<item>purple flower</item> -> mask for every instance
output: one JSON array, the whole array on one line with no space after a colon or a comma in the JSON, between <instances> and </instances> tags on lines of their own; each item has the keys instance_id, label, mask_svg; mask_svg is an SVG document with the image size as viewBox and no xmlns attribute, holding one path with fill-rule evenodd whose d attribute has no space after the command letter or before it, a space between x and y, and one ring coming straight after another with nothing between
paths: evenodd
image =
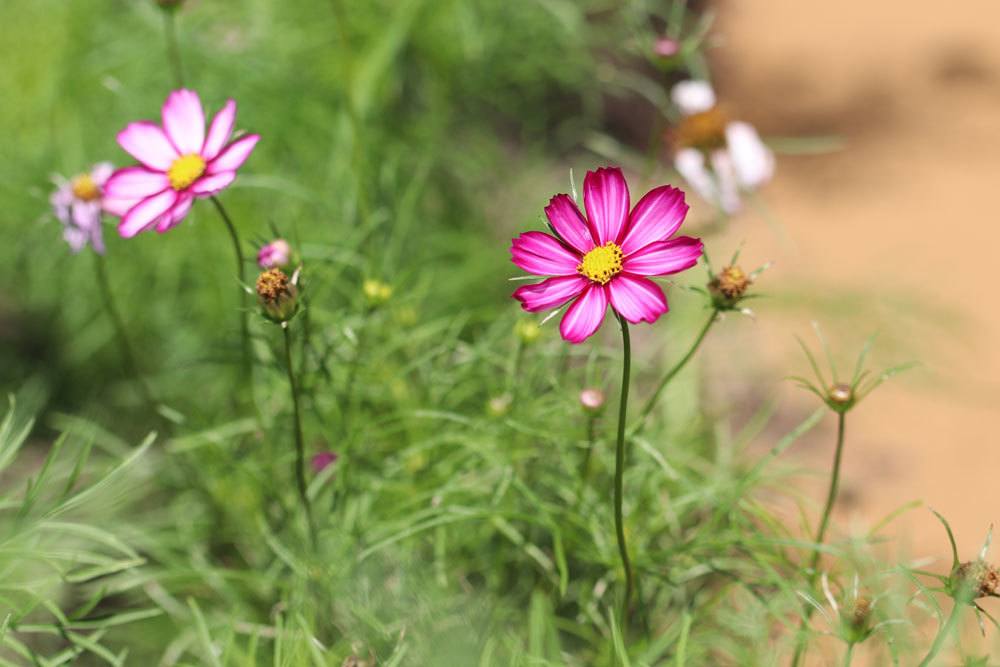
<instances>
[{"instance_id":1,"label":"purple flower","mask_svg":"<svg viewBox=\"0 0 1000 667\"><path fill-rule=\"evenodd\" d=\"M104 253L101 225L102 212L105 206L104 195L104 187L114 168L109 162L95 164L89 172L78 175L68 181L60 176L54 177L57 187L50 199L55 215L64 226L64 238L74 253L81 251L88 243L99 255Z\"/></svg>"}]
</instances>

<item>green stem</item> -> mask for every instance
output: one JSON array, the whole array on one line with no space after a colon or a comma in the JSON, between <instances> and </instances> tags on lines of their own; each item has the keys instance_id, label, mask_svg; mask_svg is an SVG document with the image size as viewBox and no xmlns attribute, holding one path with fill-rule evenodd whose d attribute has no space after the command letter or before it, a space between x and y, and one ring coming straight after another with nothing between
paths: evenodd
<instances>
[{"instance_id":1,"label":"green stem","mask_svg":"<svg viewBox=\"0 0 1000 667\"><path fill-rule=\"evenodd\" d=\"M838 494L840 473L845 433L846 413L840 411L838 418L837 442L835 451L830 484L824 509L814 542L816 546L808 568L808 588L811 590L815 584L818 573L817 569L822 555L820 548L823 544L834 504ZM805 637L804 632L813 612L813 606L805 606L805 614L800 629L800 636L792 662L792 667L799 665L804 655L805 647Z\"/></svg>"},{"instance_id":2,"label":"green stem","mask_svg":"<svg viewBox=\"0 0 1000 667\"><path fill-rule=\"evenodd\" d=\"M619 315L623 342L623 365L616 447L614 486L614 513L617 541L626 579L626 586L622 617L622 632L624 637L630 607L634 583L632 569L628 553L623 518L623 479L625 463L625 430L631 366L630 336L627 322Z\"/></svg>"},{"instance_id":3,"label":"green stem","mask_svg":"<svg viewBox=\"0 0 1000 667\"><path fill-rule=\"evenodd\" d=\"M213 196L210 199L224 222L230 236L236 259L240 298L239 306L242 356L241 371L245 380L251 379L251 355L249 329L244 287L246 283L245 274L245 263L240 241L234 224L223 206L217 197Z\"/></svg>"},{"instance_id":4,"label":"green stem","mask_svg":"<svg viewBox=\"0 0 1000 667\"><path fill-rule=\"evenodd\" d=\"M580 467L575 504L575 509L579 509L582 500L585 487L590 476L590 472L592 456L596 441L596 427L597 419L596 415L589 414L587 418L587 448Z\"/></svg>"},{"instance_id":5,"label":"green stem","mask_svg":"<svg viewBox=\"0 0 1000 667\"><path fill-rule=\"evenodd\" d=\"M641 409L638 417L629 430L628 434L630 438L640 431L654 408L662 392L669 383L686 365L692 358L701 345L717 318L718 311L713 309L698 335L687 352L663 377L652 394Z\"/></svg>"},{"instance_id":6,"label":"green stem","mask_svg":"<svg viewBox=\"0 0 1000 667\"><path fill-rule=\"evenodd\" d=\"M854 642L849 643L843 662L843 667L850 667L851 663L852 663L855 644Z\"/></svg>"},{"instance_id":7,"label":"green stem","mask_svg":"<svg viewBox=\"0 0 1000 667\"><path fill-rule=\"evenodd\" d=\"M137 361L129 340L123 320L114 302L107 274L104 255L94 253L97 278L98 283L106 311L112 323L119 341L119 345L126 370L135 380L144 401L153 412L156 408L156 404L151 391L141 375Z\"/></svg>"},{"instance_id":8,"label":"green stem","mask_svg":"<svg viewBox=\"0 0 1000 667\"><path fill-rule=\"evenodd\" d=\"M932 661L943 648L945 643L954 631L956 625L962 608L965 606L961 601L956 599L952 611L945 623L940 628L928 653L920 663L918 667L927 667L932 664Z\"/></svg>"},{"instance_id":9,"label":"green stem","mask_svg":"<svg viewBox=\"0 0 1000 667\"><path fill-rule=\"evenodd\" d=\"M296 454L295 474L299 494L307 519L311 543L315 549L317 542L317 533L310 500L308 496L305 474L305 451L298 389L292 364L291 341L288 322L284 322L281 326L283 332L286 369L293 407Z\"/></svg>"},{"instance_id":10,"label":"green stem","mask_svg":"<svg viewBox=\"0 0 1000 667\"><path fill-rule=\"evenodd\" d=\"M162 11L164 18L164 29L167 46L167 55L172 71L176 88L183 88L183 69L176 29L175 8L166 8Z\"/></svg>"}]
</instances>

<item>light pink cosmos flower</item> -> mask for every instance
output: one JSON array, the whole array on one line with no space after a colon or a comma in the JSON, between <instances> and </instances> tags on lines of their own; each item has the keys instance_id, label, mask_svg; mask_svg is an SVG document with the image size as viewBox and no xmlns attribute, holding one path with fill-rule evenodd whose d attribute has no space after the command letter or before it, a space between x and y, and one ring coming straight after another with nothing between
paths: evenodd
<instances>
[{"instance_id":1,"label":"light pink cosmos flower","mask_svg":"<svg viewBox=\"0 0 1000 667\"><path fill-rule=\"evenodd\" d=\"M716 95L710 84L704 81L689 80L676 83L671 92L671 98L684 115L675 133L678 142L674 156L674 165L677 170L700 196L730 214L737 212L741 207L741 191L752 191L767 183L773 177L775 162L773 153L762 141L754 127L746 122L730 120L716 103Z\"/></svg>"},{"instance_id":2,"label":"light pink cosmos flower","mask_svg":"<svg viewBox=\"0 0 1000 667\"><path fill-rule=\"evenodd\" d=\"M283 267L287 265L291 258L291 248L289 243L283 239L277 239L259 248L257 256L257 261L260 268L267 269L277 267Z\"/></svg>"},{"instance_id":3,"label":"light pink cosmos flower","mask_svg":"<svg viewBox=\"0 0 1000 667\"><path fill-rule=\"evenodd\" d=\"M555 236L535 231L523 233L512 241L511 252L513 264L532 274L551 277L538 283L519 288L513 295L527 312L536 312L559 307L573 299L561 321L560 332L564 339L574 344L582 342L598 330L609 305L629 323L653 322L669 309L662 289L647 277L678 273L695 265L702 253L702 241L684 236L671 238L681 225L688 209L681 191L665 184L647 193L629 212L630 201L627 183L619 168L603 168L587 173L584 183L585 218L568 194L559 194L552 198L545 211Z\"/></svg>"},{"instance_id":4,"label":"light pink cosmos flower","mask_svg":"<svg viewBox=\"0 0 1000 667\"><path fill-rule=\"evenodd\" d=\"M68 181L60 176L53 177L58 189L49 197L55 215L64 227L64 238L74 253L78 253L89 243L97 254L104 254L105 249L102 234L102 215L105 184L113 172L113 167L110 163L102 162L95 165L89 172L80 174Z\"/></svg>"},{"instance_id":5,"label":"light pink cosmos flower","mask_svg":"<svg viewBox=\"0 0 1000 667\"><path fill-rule=\"evenodd\" d=\"M246 135L228 143L233 134L237 105L231 98L214 117L206 133L205 116L199 95L193 91L182 89L171 93L162 107L162 127L150 121L133 122L117 135L119 145L142 164L116 171L107 182L108 210L121 218L118 228L120 235L127 238L153 228L162 233L177 225L188 213L195 198L209 197L228 187L235 179L237 170L249 156L260 138L257 134Z\"/></svg>"}]
</instances>

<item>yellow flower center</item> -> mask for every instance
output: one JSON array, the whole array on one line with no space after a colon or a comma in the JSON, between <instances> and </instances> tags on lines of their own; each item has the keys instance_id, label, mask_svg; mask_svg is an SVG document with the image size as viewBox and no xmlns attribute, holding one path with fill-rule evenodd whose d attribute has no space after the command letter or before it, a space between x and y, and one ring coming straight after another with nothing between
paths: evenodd
<instances>
[{"instance_id":1,"label":"yellow flower center","mask_svg":"<svg viewBox=\"0 0 1000 667\"><path fill-rule=\"evenodd\" d=\"M101 194L100 188L89 174L83 174L74 178L71 183L73 195L78 199L84 201L92 201L100 198Z\"/></svg>"},{"instance_id":2,"label":"yellow flower center","mask_svg":"<svg viewBox=\"0 0 1000 667\"><path fill-rule=\"evenodd\" d=\"M582 275L597 283L606 284L623 269L623 253L620 247L614 242L609 242L601 246L597 246L584 255L582 262L577 267L577 271Z\"/></svg>"},{"instance_id":3,"label":"yellow flower center","mask_svg":"<svg viewBox=\"0 0 1000 667\"><path fill-rule=\"evenodd\" d=\"M676 148L694 148L706 151L726 147L726 137L725 132L728 121L726 114L717 106L710 109L684 117L673 131L673 137Z\"/></svg>"},{"instance_id":4,"label":"yellow flower center","mask_svg":"<svg viewBox=\"0 0 1000 667\"><path fill-rule=\"evenodd\" d=\"M188 187L204 174L206 167L206 162L199 154L188 154L179 157L172 163L167 172L168 179L172 188L178 191L183 190Z\"/></svg>"}]
</instances>

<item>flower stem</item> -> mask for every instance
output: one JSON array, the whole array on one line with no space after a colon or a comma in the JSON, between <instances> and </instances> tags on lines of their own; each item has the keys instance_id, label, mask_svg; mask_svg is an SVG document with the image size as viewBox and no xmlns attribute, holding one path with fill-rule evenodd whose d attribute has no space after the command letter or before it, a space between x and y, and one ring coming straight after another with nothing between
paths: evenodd
<instances>
[{"instance_id":1,"label":"flower stem","mask_svg":"<svg viewBox=\"0 0 1000 667\"><path fill-rule=\"evenodd\" d=\"M301 411L298 390L292 363L291 340L289 329L289 324L286 322L281 325L284 340L285 362L293 407L296 454L295 474L299 494L307 519L311 543L315 549L317 542L317 533L310 500L308 496L305 474L305 452L301 418Z\"/></svg>"},{"instance_id":2,"label":"flower stem","mask_svg":"<svg viewBox=\"0 0 1000 667\"><path fill-rule=\"evenodd\" d=\"M656 404L662 392L669 383L686 365L692 358L701 345L717 318L718 311L713 309L698 335L687 352L663 377L652 394L641 409L638 417L629 430L629 437L633 436L641 430Z\"/></svg>"},{"instance_id":3,"label":"flower stem","mask_svg":"<svg viewBox=\"0 0 1000 667\"><path fill-rule=\"evenodd\" d=\"M849 643L843 662L843 667L850 667L851 663L852 663L855 644L854 642Z\"/></svg>"},{"instance_id":4,"label":"flower stem","mask_svg":"<svg viewBox=\"0 0 1000 667\"><path fill-rule=\"evenodd\" d=\"M240 323L242 354L242 361L241 370L245 380L249 380L251 376L251 356L249 330L247 311L245 304L245 262L239 238L234 224L223 206L217 197L213 196L210 198L221 217L229 233L236 258L240 295Z\"/></svg>"},{"instance_id":5,"label":"flower stem","mask_svg":"<svg viewBox=\"0 0 1000 667\"><path fill-rule=\"evenodd\" d=\"M162 11L164 18L164 28L166 43L167 55L172 71L175 85L179 88L183 87L183 70L177 36L175 13L175 8L169 8Z\"/></svg>"},{"instance_id":6,"label":"flower stem","mask_svg":"<svg viewBox=\"0 0 1000 667\"><path fill-rule=\"evenodd\" d=\"M124 323L114 301L108 279L104 256L94 252L96 273L99 287L107 314L112 323L119 341L119 345L126 370L135 380L144 401L152 411L156 411L156 404L150 389L141 375L135 356L128 337Z\"/></svg>"},{"instance_id":7,"label":"flower stem","mask_svg":"<svg viewBox=\"0 0 1000 667\"><path fill-rule=\"evenodd\" d=\"M961 609L965 606L960 600L956 599L952 610L944 625L941 626L928 653L920 663L918 667L928 667L944 646L945 643L952 634L957 624Z\"/></svg>"},{"instance_id":8,"label":"flower stem","mask_svg":"<svg viewBox=\"0 0 1000 667\"><path fill-rule=\"evenodd\" d=\"M820 548L823 544L834 504L838 495L840 473L845 433L846 413L840 411L838 418L837 442L835 451L830 484L824 509L814 542L816 546L808 568L808 585L810 589L816 584L817 570L821 556ZM805 614L800 629L800 636L792 662L792 667L799 665L804 654L805 648L805 637L804 632L812 614L813 606L805 606Z\"/></svg>"},{"instance_id":9,"label":"flower stem","mask_svg":"<svg viewBox=\"0 0 1000 667\"><path fill-rule=\"evenodd\" d=\"M628 553L623 518L623 478L625 462L625 429L631 367L631 351L628 323L619 315L623 342L623 365L616 447L614 486L614 513L617 541L626 579L626 585L622 616L623 635L629 612L634 584L632 569Z\"/></svg>"}]
</instances>

